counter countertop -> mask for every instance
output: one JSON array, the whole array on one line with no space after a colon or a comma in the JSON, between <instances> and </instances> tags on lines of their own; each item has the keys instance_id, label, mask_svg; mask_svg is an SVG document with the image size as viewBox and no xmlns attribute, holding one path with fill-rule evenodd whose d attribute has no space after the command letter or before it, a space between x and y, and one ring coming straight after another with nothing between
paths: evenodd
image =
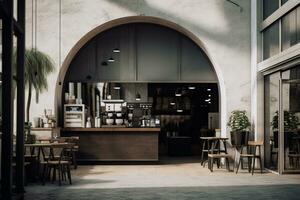
<instances>
[{"instance_id":1,"label":"counter countertop","mask_svg":"<svg viewBox=\"0 0 300 200\"><path fill-rule=\"evenodd\" d=\"M49 128L37 127L33 127L32 126L31 131L51 131L55 129L59 129L55 127Z\"/></svg>"},{"instance_id":2,"label":"counter countertop","mask_svg":"<svg viewBox=\"0 0 300 200\"><path fill-rule=\"evenodd\" d=\"M136 128L118 127L103 127L99 128L63 128L62 131L74 131L91 132L111 131L126 132L159 132L160 130L160 128L154 127L146 127Z\"/></svg>"}]
</instances>

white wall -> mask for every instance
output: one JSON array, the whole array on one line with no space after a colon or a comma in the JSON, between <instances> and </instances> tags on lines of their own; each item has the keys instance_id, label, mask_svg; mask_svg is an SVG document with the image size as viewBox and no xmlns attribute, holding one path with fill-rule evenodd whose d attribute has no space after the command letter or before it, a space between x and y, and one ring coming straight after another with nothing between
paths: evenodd
<instances>
[{"instance_id":1,"label":"white wall","mask_svg":"<svg viewBox=\"0 0 300 200\"><path fill-rule=\"evenodd\" d=\"M173 0L139 0L135 1L131 0L62 0L61 59L61 63L59 63L59 0L39 0L37 6L37 47L42 51L49 54L53 59L57 68L56 72L48 78L49 84L49 88L48 92L41 95L39 104L32 103L31 110L31 118L42 113L44 108L50 108L54 109L54 101L55 83L58 76L59 67L70 50L78 40L91 30L100 25L111 20L123 17L144 14L142 15L158 17L176 23L185 28L197 36L204 44L217 70L221 85L225 88L226 99L221 105L225 112L223 116L223 125L225 125L231 111L235 109L244 109L250 112L250 0L241 0L235 1L243 7L242 13L239 8L225 0L187 0L183 1ZM27 5L26 28L26 44L29 48L32 43L32 15L31 17L32 8L31 1L26 1Z\"/></svg>"}]
</instances>

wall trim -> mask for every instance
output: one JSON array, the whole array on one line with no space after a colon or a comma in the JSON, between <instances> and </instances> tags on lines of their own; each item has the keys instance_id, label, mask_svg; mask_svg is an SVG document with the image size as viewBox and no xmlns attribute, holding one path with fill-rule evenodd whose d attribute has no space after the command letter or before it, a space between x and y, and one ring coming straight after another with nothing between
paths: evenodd
<instances>
[{"instance_id":1,"label":"wall trim","mask_svg":"<svg viewBox=\"0 0 300 200\"><path fill-rule=\"evenodd\" d=\"M269 71L276 71L280 68L284 67L285 64L293 62L299 58L300 58L300 43L293 46L286 50L285 50L274 56L259 63L258 64L258 72L264 73L265 74L269 74Z\"/></svg>"}]
</instances>

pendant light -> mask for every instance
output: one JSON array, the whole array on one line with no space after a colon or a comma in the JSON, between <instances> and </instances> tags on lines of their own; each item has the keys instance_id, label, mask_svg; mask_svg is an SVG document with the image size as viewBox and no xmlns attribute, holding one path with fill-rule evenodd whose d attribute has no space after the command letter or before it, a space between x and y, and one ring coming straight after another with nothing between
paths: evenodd
<instances>
[{"instance_id":1,"label":"pendant light","mask_svg":"<svg viewBox=\"0 0 300 200\"><path fill-rule=\"evenodd\" d=\"M120 90L121 88L121 84L119 83L115 83L114 88L116 90Z\"/></svg>"},{"instance_id":2,"label":"pendant light","mask_svg":"<svg viewBox=\"0 0 300 200\"><path fill-rule=\"evenodd\" d=\"M141 96L139 92L137 92L136 87L136 83L135 85L135 93L136 93L135 97L136 101L140 101L141 100Z\"/></svg>"},{"instance_id":3,"label":"pendant light","mask_svg":"<svg viewBox=\"0 0 300 200\"><path fill-rule=\"evenodd\" d=\"M119 41L121 37L119 38L115 38L115 39L117 42L116 41L117 45L116 43L116 48L113 49L113 53L120 53L120 47L119 49L120 45L120 41Z\"/></svg>"},{"instance_id":4,"label":"pendant light","mask_svg":"<svg viewBox=\"0 0 300 200\"><path fill-rule=\"evenodd\" d=\"M177 88L175 92L175 96L178 97L182 96L181 89L179 88Z\"/></svg>"},{"instance_id":5,"label":"pendant light","mask_svg":"<svg viewBox=\"0 0 300 200\"><path fill-rule=\"evenodd\" d=\"M120 49L118 48L116 48L112 50L114 51L112 52L116 53L120 53Z\"/></svg>"},{"instance_id":6,"label":"pendant light","mask_svg":"<svg viewBox=\"0 0 300 200\"><path fill-rule=\"evenodd\" d=\"M191 85L187 88L190 90L195 90L196 88L196 87Z\"/></svg>"},{"instance_id":7,"label":"pendant light","mask_svg":"<svg viewBox=\"0 0 300 200\"><path fill-rule=\"evenodd\" d=\"M108 90L107 99L110 100L111 98L111 84L109 83L107 83Z\"/></svg>"},{"instance_id":8,"label":"pendant light","mask_svg":"<svg viewBox=\"0 0 300 200\"><path fill-rule=\"evenodd\" d=\"M140 101L141 99L141 95L138 93L136 93L136 101Z\"/></svg>"},{"instance_id":9,"label":"pendant light","mask_svg":"<svg viewBox=\"0 0 300 200\"><path fill-rule=\"evenodd\" d=\"M114 58L110 57L108 60L108 62L114 62L116 60Z\"/></svg>"}]
</instances>

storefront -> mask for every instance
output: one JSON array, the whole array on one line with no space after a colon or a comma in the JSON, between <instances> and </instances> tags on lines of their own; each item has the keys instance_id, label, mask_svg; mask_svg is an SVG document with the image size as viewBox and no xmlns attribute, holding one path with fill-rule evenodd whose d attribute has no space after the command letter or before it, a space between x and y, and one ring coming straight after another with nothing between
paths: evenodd
<instances>
[{"instance_id":1,"label":"storefront","mask_svg":"<svg viewBox=\"0 0 300 200\"><path fill-rule=\"evenodd\" d=\"M65 67L65 75L61 80L61 93L57 95L58 126L63 127L61 135L66 136L75 135L80 137L81 146L78 159L93 161L159 161L159 156L183 156L200 155L200 136L214 135L214 129L220 129L220 103L218 79L213 65L201 47L186 35L170 26L162 25L163 20L146 17L136 17L132 23L128 18L126 23L117 25L115 24L92 37L75 53L69 65ZM74 113L76 109L83 114L77 118ZM156 19L160 24L154 23Z\"/></svg>"}]
</instances>

